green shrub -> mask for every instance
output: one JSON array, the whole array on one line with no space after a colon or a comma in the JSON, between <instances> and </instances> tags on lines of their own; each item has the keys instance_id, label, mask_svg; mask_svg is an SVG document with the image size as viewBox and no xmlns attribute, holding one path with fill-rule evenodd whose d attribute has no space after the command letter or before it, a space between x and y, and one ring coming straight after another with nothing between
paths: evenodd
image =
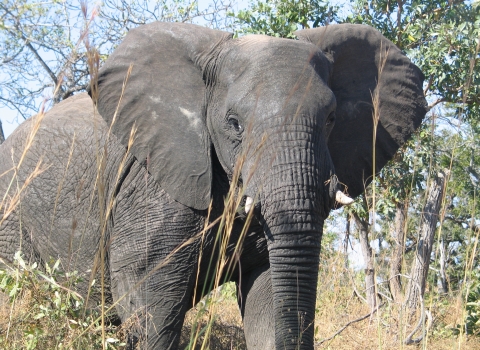
<instances>
[{"instance_id":1,"label":"green shrub","mask_svg":"<svg viewBox=\"0 0 480 350\"><path fill-rule=\"evenodd\" d=\"M0 317L0 342L3 348L14 349L63 349L67 348L100 349L104 340L107 349L115 349L125 345L118 340L115 334L118 329L108 325L102 328L99 308L85 310L85 299L72 289L82 280L77 272L65 273L60 270L60 260L45 264L44 269L39 268L36 263L29 265L22 259L20 252L16 253L13 267L6 266L0 273L0 292L5 294L9 302L5 304Z\"/></svg>"}]
</instances>

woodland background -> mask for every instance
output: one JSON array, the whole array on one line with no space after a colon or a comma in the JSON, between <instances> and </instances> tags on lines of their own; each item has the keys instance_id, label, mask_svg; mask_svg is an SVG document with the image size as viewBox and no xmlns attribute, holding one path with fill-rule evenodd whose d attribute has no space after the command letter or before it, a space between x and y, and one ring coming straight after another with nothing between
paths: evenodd
<instances>
[{"instance_id":1,"label":"woodland background","mask_svg":"<svg viewBox=\"0 0 480 350\"><path fill-rule=\"evenodd\" d=\"M329 349L402 349L414 343L426 349L480 349L480 265L478 244L480 232L480 1L438 0L370 0L334 1L256 0L238 3L227 0L200 2L185 0L105 0L101 3L66 0L62 1L0 0L0 120L9 133L15 124L74 94L85 90L90 81L89 71L93 49L98 50L100 62L104 61L131 28L156 20L190 22L232 32L238 36L254 33L293 38L295 30L337 23L362 23L375 27L407 54L425 74L424 90L430 109L422 126L351 207L332 212L325 229L322 250L316 323L317 347ZM54 262L46 268L28 265L18 256L16 269L0 271L0 289L9 295L10 302L3 305L4 321L0 321L0 347L11 348L122 348L123 330L98 321L95 315L82 314L83 299L62 287L60 281L74 283L78 276L62 274L60 262ZM229 283L196 306L189 314L184 333L184 347L222 349L245 348L235 297L235 286ZM65 321L65 329L59 332L54 325Z\"/></svg>"}]
</instances>

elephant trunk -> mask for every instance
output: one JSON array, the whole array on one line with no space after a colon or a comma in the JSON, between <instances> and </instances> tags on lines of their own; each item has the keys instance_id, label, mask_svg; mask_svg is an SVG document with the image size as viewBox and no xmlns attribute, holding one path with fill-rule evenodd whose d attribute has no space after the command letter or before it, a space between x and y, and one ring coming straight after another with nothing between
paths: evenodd
<instances>
[{"instance_id":1,"label":"elephant trunk","mask_svg":"<svg viewBox=\"0 0 480 350\"><path fill-rule=\"evenodd\" d=\"M323 130L323 125L318 124L316 119L306 117L286 118L281 116L272 119L272 130L252 129L257 132L252 140L262 140L264 147L251 147L252 151L248 154L242 172L247 180L244 184L247 198L245 202L245 210L250 211L255 206L259 218L263 225L268 247L275 322L275 337L276 349L313 349L316 292L321 241L324 220L339 199L345 203L347 199L337 194L339 187Z\"/></svg>"},{"instance_id":2,"label":"elephant trunk","mask_svg":"<svg viewBox=\"0 0 480 350\"><path fill-rule=\"evenodd\" d=\"M299 161L292 162L281 158L273 164L272 169L263 186L261 209L268 245L275 318L275 340L277 349L312 349L314 340L314 324L316 295L320 249L324 219L334 204L337 190L336 176L330 176L333 172L333 166L327 152L305 155L305 147L291 148L286 152ZM312 161L311 157L315 157L317 161ZM302 162L302 158L310 159Z\"/></svg>"},{"instance_id":3,"label":"elephant trunk","mask_svg":"<svg viewBox=\"0 0 480 350\"><path fill-rule=\"evenodd\" d=\"M313 329L320 248L323 222L323 218L313 210L313 203L308 199L292 196L298 190L292 190L292 195L287 198L283 196L281 200L266 201L262 213L265 219L265 231L267 236L274 306L275 324L275 340L277 349L297 349L302 348L309 349L313 348ZM276 191L285 191L284 187ZM270 193L275 197L275 190Z\"/></svg>"},{"instance_id":4,"label":"elephant trunk","mask_svg":"<svg viewBox=\"0 0 480 350\"><path fill-rule=\"evenodd\" d=\"M269 245L269 250L275 321L275 339L276 349L313 349L314 327L316 293L321 236L321 232L291 232L288 239L277 239Z\"/></svg>"}]
</instances>

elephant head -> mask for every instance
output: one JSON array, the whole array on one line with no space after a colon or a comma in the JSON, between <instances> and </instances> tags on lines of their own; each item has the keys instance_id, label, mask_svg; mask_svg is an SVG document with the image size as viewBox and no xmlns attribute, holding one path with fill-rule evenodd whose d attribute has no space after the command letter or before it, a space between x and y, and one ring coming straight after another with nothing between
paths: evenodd
<instances>
[{"instance_id":1,"label":"elephant head","mask_svg":"<svg viewBox=\"0 0 480 350\"><path fill-rule=\"evenodd\" d=\"M123 43L119 46L99 72L97 109L106 121L113 124L112 131L126 146L132 129L137 129L132 151L138 161L144 162L149 172L174 200L198 210L208 209L212 190L212 157L216 156L227 175L232 176L240 156L246 157L239 170L247 200L246 209L255 208L255 214L263 224L268 246L275 313L275 339L277 348L313 347L313 326L318 267L323 222L335 202L336 193L345 185L352 196L362 193L373 172L380 170L418 126L427 111L422 89L423 75L394 45L370 27L359 25L336 25L297 32L298 40L282 39L256 35L233 39L231 34L188 24L170 23L152 23L130 31ZM129 65L133 65L130 76L124 85ZM347 204L348 200L339 195L336 199ZM373 153L373 137L377 137Z\"/></svg>"}]
</instances>

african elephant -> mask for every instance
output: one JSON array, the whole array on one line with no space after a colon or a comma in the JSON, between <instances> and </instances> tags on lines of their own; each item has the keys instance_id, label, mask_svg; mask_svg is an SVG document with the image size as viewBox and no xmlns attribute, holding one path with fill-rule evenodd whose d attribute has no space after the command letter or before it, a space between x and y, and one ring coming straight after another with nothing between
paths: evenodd
<instances>
[{"instance_id":1,"label":"african elephant","mask_svg":"<svg viewBox=\"0 0 480 350\"><path fill-rule=\"evenodd\" d=\"M371 180L372 171L378 172L421 123L427 109L422 89L423 75L395 45L369 26L344 24L297 31L298 40L252 35L234 39L229 33L181 23L153 23L132 29L99 71L96 84L91 84L89 94L78 94L56 105L40 120L38 116L20 126L0 147L0 194L26 185L17 209L4 218L0 228L0 255L10 261L18 248L38 262L60 257L66 269L90 270L103 275L105 295L119 301L116 311L122 321L135 313L146 328L132 331L132 345L140 334L146 334L149 349L176 349L186 310L211 288L208 259L199 256L217 256L214 226L198 237L206 225L221 215L231 183L242 193L244 202L235 221L227 254L237 261L234 271L225 277L239 284L239 304L244 318L248 348L312 349L317 278L323 221L334 206L352 201L343 192L357 197ZM248 212L254 217L237 257L231 249L239 238ZM40 159L43 165L35 178L29 178ZM31 129L39 128L30 146Z\"/></svg>"}]
</instances>

